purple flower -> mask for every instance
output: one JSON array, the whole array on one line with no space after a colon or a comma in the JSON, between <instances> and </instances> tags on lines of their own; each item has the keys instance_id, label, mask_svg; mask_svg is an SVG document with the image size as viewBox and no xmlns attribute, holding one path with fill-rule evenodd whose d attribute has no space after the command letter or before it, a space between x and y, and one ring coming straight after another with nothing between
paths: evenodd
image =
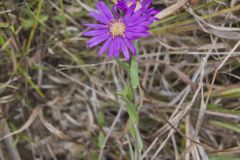
<instances>
[{"instance_id":1,"label":"purple flower","mask_svg":"<svg viewBox=\"0 0 240 160\"><path fill-rule=\"evenodd\" d=\"M134 4L136 4L135 12L140 10L141 14L145 16L149 16L149 25L156 20L158 19L154 17L158 12L159 14L159 11L154 9L155 8L151 7L150 6L152 2L152 0L140 0L140 2L137 0L118 0L116 6L118 8L124 12L126 12L127 9Z\"/></svg>"},{"instance_id":2,"label":"purple flower","mask_svg":"<svg viewBox=\"0 0 240 160\"><path fill-rule=\"evenodd\" d=\"M149 28L148 27L149 23L148 19L150 19L148 15L144 16L141 12L138 11L134 12L136 7L136 3L127 8L122 17L116 12L114 17L114 15L104 2L97 2L96 6L97 10L96 12L94 11L90 12L90 16L96 19L99 23L97 24L84 24L92 29L91 30L84 32L83 35L92 37L87 43L89 48L93 47L101 43L103 43L98 53L99 57L106 51L108 51L108 58L115 57L119 57L120 53L122 52L126 60L130 60L130 56L129 49L134 56L136 55L136 50L134 46L133 41L141 37L146 37L150 35L148 32Z\"/></svg>"}]
</instances>

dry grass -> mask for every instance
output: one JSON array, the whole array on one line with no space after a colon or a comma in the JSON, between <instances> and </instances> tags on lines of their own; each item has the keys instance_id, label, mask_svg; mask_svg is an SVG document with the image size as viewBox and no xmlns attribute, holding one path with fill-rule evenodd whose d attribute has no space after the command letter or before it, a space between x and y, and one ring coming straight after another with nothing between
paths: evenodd
<instances>
[{"instance_id":1,"label":"dry grass","mask_svg":"<svg viewBox=\"0 0 240 160\"><path fill-rule=\"evenodd\" d=\"M122 90L130 77L123 68L124 60L108 60L106 56L97 58L97 48L89 49L85 45L86 38L80 35L85 29L82 24L92 22L86 12L94 8L95 1L89 0L82 1L78 0L31 0L0 0L0 7L0 138L1 142L0 159L5 160L30 160L34 159L61 160L130 159L131 150L137 148L136 140L129 135L129 119L124 101L116 93ZM162 18L151 27L152 37L138 41L139 56L137 57L141 86L135 95L135 102L140 104L138 129L143 142L143 150L136 159L149 160L208 160L238 160L240 156L240 29L240 4L238 0L220 0L216 1L204 0L179 1L173 0L154 1L154 7L164 10L157 16Z\"/></svg>"}]
</instances>

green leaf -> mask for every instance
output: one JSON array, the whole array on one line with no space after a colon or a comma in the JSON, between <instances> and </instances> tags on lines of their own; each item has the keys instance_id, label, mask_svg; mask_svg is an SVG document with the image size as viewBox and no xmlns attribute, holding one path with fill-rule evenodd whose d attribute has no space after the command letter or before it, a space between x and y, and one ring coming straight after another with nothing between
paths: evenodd
<instances>
[{"instance_id":1,"label":"green leaf","mask_svg":"<svg viewBox=\"0 0 240 160\"><path fill-rule=\"evenodd\" d=\"M34 143L34 140L30 137L27 135L22 135L22 137L21 138L26 141L30 143Z\"/></svg>"},{"instance_id":2,"label":"green leaf","mask_svg":"<svg viewBox=\"0 0 240 160\"><path fill-rule=\"evenodd\" d=\"M133 100L134 97L132 88L128 86L126 86L123 90L118 93L118 95L119 95L126 98L130 101Z\"/></svg>"},{"instance_id":3,"label":"green leaf","mask_svg":"<svg viewBox=\"0 0 240 160\"><path fill-rule=\"evenodd\" d=\"M127 102L127 106L126 104L127 111L131 120L135 123L137 123L138 119L138 116L137 111L136 111L134 106L128 101Z\"/></svg>"},{"instance_id":4,"label":"green leaf","mask_svg":"<svg viewBox=\"0 0 240 160\"><path fill-rule=\"evenodd\" d=\"M62 15L57 15L52 18L55 20L61 22L65 21L65 17Z\"/></svg>"},{"instance_id":5,"label":"green leaf","mask_svg":"<svg viewBox=\"0 0 240 160\"><path fill-rule=\"evenodd\" d=\"M129 71L130 66L129 65L127 62L123 61L116 60L118 61L118 65L119 63L120 65L124 70Z\"/></svg>"},{"instance_id":6,"label":"green leaf","mask_svg":"<svg viewBox=\"0 0 240 160\"><path fill-rule=\"evenodd\" d=\"M81 18L84 16L86 16L87 12L88 11L83 10L82 11L73 13L72 16L74 19Z\"/></svg>"},{"instance_id":7,"label":"green leaf","mask_svg":"<svg viewBox=\"0 0 240 160\"><path fill-rule=\"evenodd\" d=\"M240 125L232 123L221 122L217 121L211 121L211 123L217 126L227 129L240 133Z\"/></svg>"},{"instance_id":8,"label":"green leaf","mask_svg":"<svg viewBox=\"0 0 240 160\"><path fill-rule=\"evenodd\" d=\"M100 127L102 128L103 127L105 122L104 118L104 114L101 112L99 112L97 116L97 120Z\"/></svg>"},{"instance_id":9,"label":"green leaf","mask_svg":"<svg viewBox=\"0 0 240 160\"><path fill-rule=\"evenodd\" d=\"M27 19L22 19L21 22L23 27L28 29L29 27L30 29L33 25L35 20L33 19L29 19L25 20ZM44 15L43 15L39 17L39 21L41 24L45 24L44 23L48 18L48 16Z\"/></svg>"},{"instance_id":10,"label":"green leaf","mask_svg":"<svg viewBox=\"0 0 240 160\"><path fill-rule=\"evenodd\" d=\"M128 125L129 130L131 135L132 135L132 137L136 138L136 130L134 125L135 125L131 119L130 118Z\"/></svg>"},{"instance_id":11,"label":"green leaf","mask_svg":"<svg viewBox=\"0 0 240 160\"><path fill-rule=\"evenodd\" d=\"M31 86L37 93L43 97L45 97L44 93L43 93L39 87L31 80L29 76L25 75L27 74L25 73L23 68L19 66L18 65L18 70L21 76L27 79L28 82Z\"/></svg>"},{"instance_id":12,"label":"green leaf","mask_svg":"<svg viewBox=\"0 0 240 160\"><path fill-rule=\"evenodd\" d=\"M9 24L8 23L0 22L0 28L8 28L9 26Z\"/></svg>"},{"instance_id":13,"label":"green leaf","mask_svg":"<svg viewBox=\"0 0 240 160\"><path fill-rule=\"evenodd\" d=\"M102 131L100 131L98 138L98 146L100 149L103 145L105 137Z\"/></svg>"},{"instance_id":14,"label":"green leaf","mask_svg":"<svg viewBox=\"0 0 240 160\"><path fill-rule=\"evenodd\" d=\"M240 160L240 158L235 157L235 158L230 156L218 155L210 155L209 158L209 160Z\"/></svg>"},{"instance_id":15,"label":"green leaf","mask_svg":"<svg viewBox=\"0 0 240 160\"><path fill-rule=\"evenodd\" d=\"M18 143L19 143L20 139L18 135L14 140L12 145L15 149L16 148Z\"/></svg>"},{"instance_id":16,"label":"green leaf","mask_svg":"<svg viewBox=\"0 0 240 160\"><path fill-rule=\"evenodd\" d=\"M132 146L128 135L127 136L129 147L131 160L135 160L135 158Z\"/></svg>"},{"instance_id":17,"label":"green leaf","mask_svg":"<svg viewBox=\"0 0 240 160\"><path fill-rule=\"evenodd\" d=\"M136 139L137 144L138 148L137 146L139 152L141 152L141 151L143 147L143 143L140 135L137 128L136 129L136 124L131 120L130 120L128 125L130 133L132 136L133 137Z\"/></svg>"},{"instance_id":18,"label":"green leaf","mask_svg":"<svg viewBox=\"0 0 240 160\"><path fill-rule=\"evenodd\" d=\"M98 160L98 155L96 150L94 150L92 154L92 155L91 159L94 160Z\"/></svg>"},{"instance_id":19,"label":"green leaf","mask_svg":"<svg viewBox=\"0 0 240 160\"><path fill-rule=\"evenodd\" d=\"M13 32L15 32L15 29L13 25L11 25L10 28L12 31Z\"/></svg>"},{"instance_id":20,"label":"green leaf","mask_svg":"<svg viewBox=\"0 0 240 160\"><path fill-rule=\"evenodd\" d=\"M240 97L240 88L234 88L227 90L220 93L220 95L227 98L231 98Z\"/></svg>"},{"instance_id":21,"label":"green leaf","mask_svg":"<svg viewBox=\"0 0 240 160\"><path fill-rule=\"evenodd\" d=\"M140 135L138 131L136 133L136 137L139 154L141 152L143 147L143 143Z\"/></svg>"},{"instance_id":22,"label":"green leaf","mask_svg":"<svg viewBox=\"0 0 240 160\"><path fill-rule=\"evenodd\" d=\"M132 58L131 64L130 71L131 85L133 89L134 87L134 89L138 87L139 85L139 81L138 70L138 66L136 61L135 58Z\"/></svg>"},{"instance_id":23,"label":"green leaf","mask_svg":"<svg viewBox=\"0 0 240 160\"><path fill-rule=\"evenodd\" d=\"M1 36L0 37L0 45L3 45L5 42L4 38Z\"/></svg>"},{"instance_id":24,"label":"green leaf","mask_svg":"<svg viewBox=\"0 0 240 160\"><path fill-rule=\"evenodd\" d=\"M216 112L224 113L231 114L235 115L240 116L240 111L238 110L230 110L223 107L223 106L210 103L210 105L209 103L207 107L208 109L208 110Z\"/></svg>"}]
</instances>

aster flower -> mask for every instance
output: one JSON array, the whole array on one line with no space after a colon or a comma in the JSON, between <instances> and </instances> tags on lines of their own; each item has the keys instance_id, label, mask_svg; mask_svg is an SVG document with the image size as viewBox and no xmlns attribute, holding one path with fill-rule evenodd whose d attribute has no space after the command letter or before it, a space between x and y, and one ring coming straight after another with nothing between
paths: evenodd
<instances>
[{"instance_id":1,"label":"aster flower","mask_svg":"<svg viewBox=\"0 0 240 160\"><path fill-rule=\"evenodd\" d=\"M127 9L134 4L136 4L135 12L137 12L137 11L141 14L145 16L149 16L149 25L152 24L153 20L154 21L158 19L154 17L158 12L159 14L159 11L154 9L154 8L149 6L152 4L152 0L139 0L141 1L135 0L117 0L117 4L114 6L116 7L125 12L126 12Z\"/></svg>"},{"instance_id":2,"label":"aster flower","mask_svg":"<svg viewBox=\"0 0 240 160\"><path fill-rule=\"evenodd\" d=\"M103 43L98 53L100 57L104 52L108 50L108 58L114 57L118 57L120 54L122 52L126 60L130 60L130 56L129 49L134 56L136 55L136 50L134 46L133 41L141 37L146 37L150 35L148 32L149 28L147 27L148 21L149 16L144 16L134 11L136 7L136 4L131 5L126 11L123 17L120 17L117 12L114 15L104 2L99 1L96 5L97 11L91 11L90 16L96 19L100 23L96 24L84 24L92 29L91 30L84 32L83 35L93 37L87 43L89 48L93 47L101 43Z\"/></svg>"}]
</instances>

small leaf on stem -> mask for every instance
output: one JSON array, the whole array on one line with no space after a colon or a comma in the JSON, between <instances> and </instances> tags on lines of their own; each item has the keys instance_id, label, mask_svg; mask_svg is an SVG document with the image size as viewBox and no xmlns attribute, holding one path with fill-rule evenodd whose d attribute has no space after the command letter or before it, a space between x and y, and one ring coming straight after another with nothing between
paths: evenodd
<instances>
[{"instance_id":1,"label":"small leaf on stem","mask_svg":"<svg viewBox=\"0 0 240 160\"><path fill-rule=\"evenodd\" d=\"M131 85L133 89L134 87L134 89L138 87L139 85L139 81L138 70L138 66L135 58L132 58L131 64L130 71Z\"/></svg>"}]
</instances>

